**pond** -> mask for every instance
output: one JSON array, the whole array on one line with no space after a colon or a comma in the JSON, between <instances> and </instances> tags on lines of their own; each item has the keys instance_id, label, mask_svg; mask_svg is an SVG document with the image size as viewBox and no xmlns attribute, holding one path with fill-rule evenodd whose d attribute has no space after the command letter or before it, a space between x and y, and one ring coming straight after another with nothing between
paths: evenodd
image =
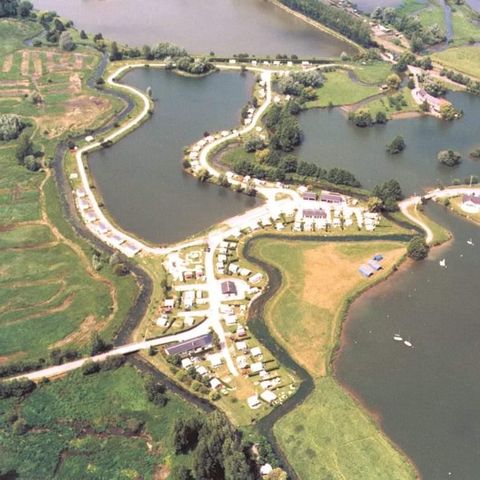
<instances>
[{"instance_id":1,"label":"pond","mask_svg":"<svg viewBox=\"0 0 480 480\"><path fill-rule=\"evenodd\" d=\"M89 155L89 165L97 186L109 212L121 227L151 242L162 243L178 241L207 228L220 221L255 206L258 200L214 185L200 182L182 171L183 148L201 138L204 132L232 128L240 123L240 109L251 97L254 80L253 75L230 72L216 73L207 77L199 78L183 77L169 71L153 69L137 69L127 74L123 81L144 91L151 85L156 102L154 114L147 122L110 148Z\"/></svg>"},{"instance_id":2,"label":"pond","mask_svg":"<svg viewBox=\"0 0 480 480\"><path fill-rule=\"evenodd\" d=\"M243 52L260 55L295 54L304 57L327 57L338 56L344 51L352 54L355 50L350 45L309 25L265 0L142 0L140 9L138 0L33 0L36 8L56 11L61 15L74 21L77 27L93 33L101 32L104 36L133 46L152 45L162 41L175 43L194 53L207 53L211 51L221 55L230 55Z\"/></svg>"},{"instance_id":3,"label":"pond","mask_svg":"<svg viewBox=\"0 0 480 480\"><path fill-rule=\"evenodd\" d=\"M478 226L450 214L442 207L432 205L427 208L427 213L454 233L454 241L433 251L427 260L405 266L388 280L360 298L352 305L343 333L343 346L336 360L336 375L347 388L360 397L368 409L378 416L387 435L402 448L418 467L424 480L435 480L443 478L475 479L480 471L480 457L478 453L478 433L480 429L480 383L478 379L478 366L480 362L480 299L478 292L480 265L480 236ZM395 333L412 342L413 349L393 340ZM439 265L439 260L446 258L446 268ZM474 246L466 244L472 238Z\"/></svg>"},{"instance_id":4,"label":"pond","mask_svg":"<svg viewBox=\"0 0 480 480\"><path fill-rule=\"evenodd\" d=\"M386 125L363 128L356 127L346 119L346 115L339 109L319 109L309 110L301 114L300 121L306 137L298 153L301 160L313 162L325 168L339 167L352 171L366 189L370 189L378 183L393 178L398 180L406 194L420 192L430 186L436 186L438 182L449 184L456 178L463 179L471 174L480 176L480 163L469 158L469 152L480 144L480 98L462 93L451 93L448 97L458 110L464 110L464 117L451 123L427 116L389 121ZM438 150L451 149L458 150L463 156L463 161L458 167L450 168L439 164L436 158ZM386 146L397 135L403 135L407 147L401 154L391 155L386 152Z\"/></svg>"}]
</instances>

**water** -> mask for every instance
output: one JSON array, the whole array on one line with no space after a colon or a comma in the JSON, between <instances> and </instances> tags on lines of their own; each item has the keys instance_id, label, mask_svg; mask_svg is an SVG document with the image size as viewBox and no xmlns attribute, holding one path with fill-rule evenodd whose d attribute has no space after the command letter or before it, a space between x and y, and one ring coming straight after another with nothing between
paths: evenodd
<instances>
[{"instance_id":1,"label":"water","mask_svg":"<svg viewBox=\"0 0 480 480\"><path fill-rule=\"evenodd\" d=\"M425 480L434 480L450 478L468 480L479 478L480 466L479 443L480 424L478 366L480 362L480 298L478 294L478 273L480 269L480 235L478 227L448 213L441 207L431 205L426 212L453 232L455 240L433 252L428 260L404 268L380 286L363 296L353 304L343 332L343 347L336 362L336 373L339 380L360 397L368 408L379 415L386 433L412 458ZM410 349L391 338L398 333L412 341L414 348ZM439 266L439 259L446 259L446 269ZM473 248L466 243L471 237L476 244Z\"/></svg>"},{"instance_id":2,"label":"water","mask_svg":"<svg viewBox=\"0 0 480 480\"><path fill-rule=\"evenodd\" d=\"M102 150L90 156L90 167L107 209L120 226L152 242L172 242L181 240L222 220L255 206L257 200L214 185L199 183L196 179L182 171L183 147L202 137L204 131L215 131L239 125L241 108L251 96L254 80L253 76L230 72L217 73L203 78L186 78L164 70L141 69L130 72L123 81L144 91L151 85L156 102L154 115L141 127L110 148Z\"/></svg>"},{"instance_id":3,"label":"water","mask_svg":"<svg viewBox=\"0 0 480 480\"><path fill-rule=\"evenodd\" d=\"M74 21L77 27L93 33L101 32L104 36L133 45L154 44L160 41L167 41L175 43L194 53L207 53L211 51L221 55L245 52L258 55L295 54L304 57L326 57L339 56L342 51L354 53L351 46L307 24L264 0L142 0L140 9L138 0L33 0L35 7L40 9L53 10Z\"/></svg>"},{"instance_id":4,"label":"water","mask_svg":"<svg viewBox=\"0 0 480 480\"><path fill-rule=\"evenodd\" d=\"M359 128L348 122L340 110L315 109L302 113L300 119L305 135L305 140L299 151L299 159L314 162L325 168L338 167L344 168L354 173L364 187L371 188L378 183L391 178L397 179L407 194L417 193L429 186L436 186L438 181L449 185L455 177L463 179L471 174L480 175L480 163L469 158L468 153L480 143L480 98L460 93L452 93L448 97L457 108L464 111L464 117L454 122L445 122L432 117L422 117L394 120L384 125L367 128ZM463 161L458 167L450 168L439 164L436 158L438 151L444 149L458 150L463 156ZM403 136L407 146L403 152L397 155L388 155L385 148L398 134Z\"/></svg>"}]
</instances>

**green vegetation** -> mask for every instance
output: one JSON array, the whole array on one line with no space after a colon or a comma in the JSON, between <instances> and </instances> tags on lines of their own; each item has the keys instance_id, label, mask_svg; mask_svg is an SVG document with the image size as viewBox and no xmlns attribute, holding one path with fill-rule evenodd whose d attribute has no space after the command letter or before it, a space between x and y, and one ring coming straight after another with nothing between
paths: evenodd
<instances>
[{"instance_id":1,"label":"green vegetation","mask_svg":"<svg viewBox=\"0 0 480 480\"><path fill-rule=\"evenodd\" d=\"M365 47L371 46L372 43L369 26L360 18L356 17L344 10L315 0L280 0L280 2L290 8L329 27L353 41Z\"/></svg>"},{"instance_id":2,"label":"green vegetation","mask_svg":"<svg viewBox=\"0 0 480 480\"><path fill-rule=\"evenodd\" d=\"M303 403L276 423L274 429L275 434L281 446L298 475L303 480L333 479L337 480L358 478L400 480L412 480L416 478L416 472L403 455L396 450L362 409L332 378L325 378L317 381L312 395Z\"/></svg>"},{"instance_id":3,"label":"green vegetation","mask_svg":"<svg viewBox=\"0 0 480 480\"><path fill-rule=\"evenodd\" d=\"M354 104L364 99L379 93L378 87L373 85L372 86L356 83L350 79L348 72L341 70L333 72L329 72L325 74L325 82L323 86L316 91L317 99L309 102L305 105L310 108L323 107Z\"/></svg>"},{"instance_id":4,"label":"green vegetation","mask_svg":"<svg viewBox=\"0 0 480 480\"><path fill-rule=\"evenodd\" d=\"M406 148L406 144L403 137L399 135L394 138L391 143L387 145L386 149L388 153L393 154L397 154L401 152Z\"/></svg>"},{"instance_id":5,"label":"green vegetation","mask_svg":"<svg viewBox=\"0 0 480 480\"><path fill-rule=\"evenodd\" d=\"M460 72L480 78L480 49L476 46L465 46L461 47L450 48L441 52L435 53L433 56L434 59L446 67L454 69Z\"/></svg>"},{"instance_id":6,"label":"green vegetation","mask_svg":"<svg viewBox=\"0 0 480 480\"><path fill-rule=\"evenodd\" d=\"M167 393L168 400L165 406L159 407L148 401L144 386L145 380L131 367L126 367L86 376L79 371L62 380L41 385L32 393L17 400L9 399L0 401L1 418L0 423L0 475L13 470L22 478L87 478L95 479L114 478L137 478L152 479L162 466L187 462L189 457L174 457L171 435L176 419L195 414L195 410L177 397ZM14 425L22 428L23 434L15 431Z\"/></svg>"},{"instance_id":7,"label":"green vegetation","mask_svg":"<svg viewBox=\"0 0 480 480\"><path fill-rule=\"evenodd\" d=\"M457 45L474 42L480 40L480 33L478 25L478 14L473 12L473 11L468 5L452 5L452 19L454 38L454 44Z\"/></svg>"},{"instance_id":8,"label":"green vegetation","mask_svg":"<svg viewBox=\"0 0 480 480\"><path fill-rule=\"evenodd\" d=\"M460 153L452 150L443 150L437 153L437 159L440 163L449 167L454 167L460 164L462 160L462 157Z\"/></svg>"},{"instance_id":9,"label":"green vegetation","mask_svg":"<svg viewBox=\"0 0 480 480\"><path fill-rule=\"evenodd\" d=\"M378 198L382 201L383 205L383 209L390 212L398 210L398 206L397 202L403 199L403 194L400 186L397 180L392 179L381 184L375 186L372 192L373 196Z\"/></svg>"},{"instance_id":10,"label":"green vegetation","mask_svg":"<svg viewBox=\"0 0 480 480\"><path fill-rule=\"evenodd\" d=\"M355 76L362 82L370 84L380 84L384 83L387 77L391 72L391 66L388 62L374 61L368 63L365 65L355 65L354 72Z\"/></svg>"},{"instance_id":11,"label":"green vegetation","mask_svg":"<svg viewBox=\"0 0 480 480\"><path fill-rule=\"evenodd\" d=\"M424 238L419 236L415 236L409 243L407 247L407 255L414 260L417 261L425 259L428 256L429 248Z\"/></svg>"},{"instance_id":12,"label":"green vegetation","mask_svg":"<svg viewBox=\"0 0 480 480\"><path fill-rule=\"evenodd\" d=\"M376 118L379 112L383 112L388 118L392 118L396 114L404 112L414 112L418 111L418 107L413 98L408 88L405 88L398 93L383 96L365 104L364 108L370 112L372 118Z\"/></svg>"}]
</instances>

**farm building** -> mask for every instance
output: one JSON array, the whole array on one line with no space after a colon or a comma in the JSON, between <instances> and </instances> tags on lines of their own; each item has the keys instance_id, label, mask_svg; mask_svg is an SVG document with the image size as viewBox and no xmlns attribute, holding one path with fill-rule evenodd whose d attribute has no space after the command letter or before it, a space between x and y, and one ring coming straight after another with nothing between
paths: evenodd
<instances>
[{"instance_id":1,"label":"farm building","mask_svg":"<svg viewBox=\"0 0 480 480\"><path fill-rule=\"evenodd\" d=\"M204 335L203 335L187 341L181 342L172 346L165 348L165 352L168 356L175 355L184 355L190 353L198 353L213 348L213 336L209 333Z\"/></svg>"},{"instance_id":2,"label":"farm building","mask_svg":"<svg viewBox=\"0 0 480 480\"><path fill-rule=\"evenodd\" d=\"M479 213L480 211L480 196L477 196L473 193L470 195L467 194L463 196L462 201L462 209L467 212L470 213Z\"/></svg>"},{"instance_id":3,"label":"farm building","mask_svg":"<svg viewBox=\"0 0 480 480\"><path fill-rule=\"evenodd\" d=\"M266 390L260 394L260 398L269 404L272 404L277 398L276 394L269 390Z\"/></svg>"},{"instance_id":4,"label":"farm building","mask_svg":"<svg viewBox=\"0 0 480 480\"><path fill-rule=\"evenodd\" d=\"M316 219L326 218L326 212L322 209L303 209L303 218Z\"/></svg>"},{"instance_id":5,"label":"farm building","mask_svg":"<svg viewBox=\"0 0 480 480\"><path fill-rule=\"evenodd\" d=\"M306 192L302 195L302 199L306 201L316 201L317 199L317 194L314 192Z\"/></svg>"},{"instance_id":6,"label":"farm building","mask_svg":"<svg viewBox=\"0 0 480 480\"><path fill-rule=\"evenodd\" d=\"M343 203L344 199L343 198L340 194L336 193L327 192L323 192L320 196L320 201L322 202L334 204L339 204Z\"/></svg>"}]
</instances>

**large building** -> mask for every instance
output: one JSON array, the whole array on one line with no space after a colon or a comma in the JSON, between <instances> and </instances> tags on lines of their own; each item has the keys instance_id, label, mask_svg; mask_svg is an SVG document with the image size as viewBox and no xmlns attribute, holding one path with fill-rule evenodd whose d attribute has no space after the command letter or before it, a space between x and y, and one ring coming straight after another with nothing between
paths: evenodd
<instances>
[{"instance_id":1,"label":"large building","mask_svg":"<svg viewBox=\"0 0 480 480\"><path fill-rule=\"evenodd\" d=\"M194 353L200 353L207 350L211 349L213 346L213 337L211 333L206 334L184 342L180 342L174 345L165 348L165 352L168 356L175 355L179 355L181 356Z\"/></svg>"}]
</instances>

